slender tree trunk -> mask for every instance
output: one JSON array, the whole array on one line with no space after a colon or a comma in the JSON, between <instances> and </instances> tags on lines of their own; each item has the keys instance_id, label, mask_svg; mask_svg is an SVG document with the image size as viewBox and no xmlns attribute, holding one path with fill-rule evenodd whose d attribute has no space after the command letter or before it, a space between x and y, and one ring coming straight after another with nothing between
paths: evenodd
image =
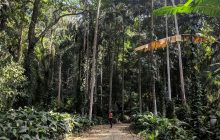
<instances>
[{"instance_id":1,"label":"slender tree trunk","mask_svg":"<svg viewBox=\"0 0 220 140\"><path fill-rule=\"evenodd\" d=\"M90 84L89 79L90 65L90 51L89 44L90 46L89 41L89 29L87 29L87 40L86 38L87 42L86 46L87 44L86 53L86 67L85 65L86 69L86 77L85 81L86 79L85 83L85 87L84 100L84 111L86 111L86 108L87 100L89 96L89 82Z\"/></svg>"},{"instance_id":2,"label":"slender tree trunk","mask_svg":"<svg viewBox=\"0 0 220 140\"><path fill-rule=\"evenodd\" d=\"M95 79L96 75L96 61L97 45L97 40L98 30L99 20L100 10L101 4L101 0L99 0L98 3L97 11L96 22L94 37L93 51L92 68L91 83L90 101L89 119L91 122L92 118L93 104L94 89L95 85L96 82L95 81L96 77Z\"/></svg>"},{"instance_id":3,"label":"slender tree trunk","mask_svg":"<svg viewBox=\"0 0 220 140\"><path fill-rule=\"evenodd\" d=\"M164 68L163 69L163 75L164 79L163 77L164 86L164 90L162 98L162 114L165 118L166 114L166 106L165 101L166 97L165 99L166 93L166 89L167 91L166 86L166 67L163 63ZM164 62L164 61L163 60L163 62Z\"/></svg>"},{"instance_id":4,"label":"slender tree trunk","mask_svg":"<svg viewBox=\"0 0 220 140\"><path fill-rule=\"evenodd\" d=\"M19 36L19 40L18 45L19 45L18 48L18 52L17 61L20 62L22 56L22 52L23 38L23 24L21 23Z\"/></svg>"},{"instance_id":5,"label":"slender tree trunk","mask_svg":"<svg viewBox=\"0 0 220 140\"><path fill-rule=\"evenodd\" d=\"M61 93L62 79L62 57L60 54L59 59L59 75L58 88L58 99L57 97L58 104L58 108L62 107L61 106Z\"/></svg>"},{"instance_id":6,"label":"slender tree trunk","mask_svg":"<svg viewBox=\"0 0 220 140\"><path fill-rule=\"evenodd\" d=\"M86 46L87 40L86 41L87 35L87 27L84 28L86 28L84 32L83 41L83 52L87 51L86 50Z\"/></svg>"},{"instance_id":7,"label":"slender tree trunk","mask_svg":"<svg viewBox=\"0 0 220 140\"><path fill-rule=\"evenodd\" d=\"M48 92L46 101L48 105L51 101L52 89L53 80L54 66L54 57L53 42L53 31L51 30L50 44L49 51L49 58L48 62L49 61L48 65L49 65L48 69L48 73L47 86L47 92Z\"/></svg>"},{"instance_id":8,"label":"slender tree trunk","mask_svg":"<svg viewBox=\"0 0 220 140\"><path fill-rule=\"evenodd\" d=\"M183 104L186 104L185 89L184 80L183 71L182 58L181 49L180 42L177 42L178 50L179 64L180 75L181 89L181 96ZM177 16L175 13L174 17L175 21L176 34L179 35L179 30ZM173 7L174 6L176 6L174 0L172 0Z\"/></svg>"},{"instance_id":9,"label":"slender tree trunk","mask_svg":"<svg viewBox=\"0 0 220 140\"><path fill-rule=\"evenodd\" d=\"M157 106L156 97L155 84L155 77L153 80L153 109L154 113L153 111L154 115L157 115Z\"/></svg>"},{"instance_id":10,"label":"slender tree trunk","mask_svg":"<svg viewBox=\"0 0 220 140\"><path fill-rule=\"evenodd\" d=\"M95 72L96 70L95 74L96 73L95 81L94 94L94 98L93 96L94 100L94 103L97 103L97 76L98 78L97 74L98 60L98 56L95 57L97 57L96 62L96 67ZM94 111L93 112L94 115L97 115L97 104L94 108L93 106Z\"/></svg>"},{"instance_id":11,"label":"slender tree trunk","mask_svg":"<svg viewBox=\"0 0 220 140\"><path fill-rule=\"evenodd\" d=\"M86 98L87 84L88 83L87 80L87 59L88 61L87 56L87 51L86 47L87 43L87 30L86 28L84 32L83 43L83 51L82 56L83 54L85 58L83 59L85 60L84 69L85 80L84 95L83 104L82 111L82 115L85 115L85 106Z\"/></svg>"},{"instance_id":12,"label":"slender tree trunk","mask_svg":"<svg viewBox=\"0 0 220 140\"><path fill-rule=\"evenodd\" d=\"M19 32L20 30L19 35L18 41L19 39L18 46L19 44L18 49L17 60L19 63L22 57L23 50L22 49L23 41L23 37L24 23L22 22L25 22L21 20L19 24L20 29ZM21 13L21 18L24 19L25 17L25 11L26 13L25 9L26 11L25 6L27 4L23 3L22 4L21 9L22 15Z\"/></svg>"},{"instance_id":13,"label":"slender tree trunk","mask_svg":"<svg viewBox=\"0 0 220 140\"><path fill-rule=\"evenodd\" d=\"M141 79L142 73L141 75L142 69L141 60L139 57L139 63L138 61L139 66L138 71L138 81L139 95L139 112L142 113L142 84L141 80L143 79Z\"/></svg>"},{"instance_id":14,"label":"slender tree trunk","mask_svg":"<svg viewBox=\"0 0 220 140\"><path fill-rule=\"evenodd\" d=\"M130 113L132 109L132 93L133 92L129 91L129 109Z\"/></svg>"},{"instance_id":15,"label":"slender tree trunk","mask_svg":"<svg viewBox=\"0 0 220 140\"><path fill-rule=\"evenodd\" d=\"M50 82L50 86L53 87L53 82L54 82L54 59L55 59L55 53L56 53L54 48L51 43L51 81ZM51 42L52 43L52 42Z\"/></svg>"},{"instance_id":16,"label":"slender tree trunk","mask_svg":"<svg viewBox=\"0 0 220 140\"><path fill-rule=\"evenodd\" d=\"M167 56L167 73L168 87L168 100L171 101L172 100L171 91L171 86L170 71L170 62L169 51L169 47L168 43L170 42L167 42L166 54ZM168 18L167 14L165 18L166 24L166 37L167 39L169 35L168 34ZM165 0L165 6L167 6L167 0Z\"/></svg>"},{"instance_id":17,"label":"slender tree trunk","mask_svg":"<svg viewBox=\"0 0 220 140\"><path fill-rule=\"evenodd\" d=\"M100 95L101 97L100 98L101 102L100 100L101 104L101 111L103 114L103 70L102 65L101 63L100 70L100 75L101 73L100 78L100 83L101 81L100 89Z\"/></svg>"},{"instance_id":18,"label":"slender tree trunk","mask_svg":"<svg viewBox=\"0 0 220 140\"><path fill-rule=\"evenodd\" d=\"M109 111L113 110L112 109L112 82L113 78L114 64L114 50L113 49L115 48L112 48L111 56L110 67L110 74L109 85L110 89L109 98Z\"/></svg>"},{"instance_id":19,"label":"slender tree trunk","mask_svg":"<svg viewBox=\"0 0 220 140\"><path fill-rule=\"evenodd\" d=\"M153 97L152 95L153 99L153 111L154 115L157 115L157 107L156 98L156 94L155 87L156 89L155 84L155 72L153 69L153 71L152 78L153 76L152 81L152 87ZM152 0L152 4L151 2L152 6L151 4L152 10L151 21L152 35L152 42L154 39L154 19L153 14L154 4L154 0ZM153 48L151 51L151 58L152 58L151 60L153 64L153 67L157 66L155 64L155 59L154 61L155 57L154 59Z\"/></svg>"},{"instance_id":20,"label":"slender tree trunk","mask_svg":"<svg viewBox=\"0 0 220 140\"><path fill-rule=\"evenodd\" d=\"M86 16L87 21L88 19L88 23L86 25L86 57L85 55L86 59L86 65L85 63L86 74L85 83L84 104L83 111L84 109L84 114L88 114L86 113L89 108L87 108L87 104L90 99L89 90L91 82L90 79L91 81L90 77L91 73L90 74L91 69L90 64L91 63L90 58L91 49L90 48L90 21L91 23L90 13L87 13ZM88 9L88 0L86 0L84 1L85 9Z\"/></svg>"},{"instance_id":21,"label":"slender tree trunk","mask_svg":"<svg viewBox=\"0 0 220 140\"><path fill-rule=\"evenodd\" d=\"M80 54L81 57L79 61L80 61L80 66L79 64L80 70L80 74L79 81L80 86L83 86L85 83L85 86L83 90L83 92L81 97L82 99L81 98L82 103L80 104L82 104L81 109L81 114L84 115L85 115L85 98L86 82L84 83L83 79L85 75L85 82L86 80L86 69L87 65L85 64L87 64L86 51L86 45L87 41L86 43L87 39L86 41L87 37L87 26L85 26L83 38L83 47L80 52L81 56ZM84 62L86 63L83 63Z\"/></svg>"},{"instance_id":22,"label":"slender tree trunk","mask_svg":"<svg viewBox=\"0 0 220 140\"><path fill-rule=\"evenodd\" d=\"M142 79L141 78L142 74L140 73L142 73L142 69L141 56L139 56L138 65L138 82L139 96L139 112L142 113ZM139 8L139 14L138 18L139 22L138 27L138 33L140 37L141 28L140 25L140 13L141 15L140 11L140 7ZM140 1L138 0L138 5L140 6Z\"/></svg>"},{"instance_id":23,"label":"slender tree trunk","mask_svg":"<svg viewBox=\"0 0 220 140\"><path fill-rule=\"evenodd\" d=\"M74 76L75 78L75 89L74 91L76 92L73 92L73 96L75 94L78 100L77 101L77 106L75 106L80 108L81 109L76 108L76 110L78 113L79 111L81 115L82 111L82 106L81 106L83 102L83 95L80 91L81 83L82 75L80 74L82 74L81 70L82 70L81 64L82 62L82 58L83 52L81 50L84 48L78 48L75 55L76 55L75 60L76 61L72 63L74 64L76 68L74 69L75 71L73 75L76 75Z\"/></svg>"},{"instance_id":24,"label":"slender tree trunk","mask_svg":"<svg viewBox=\"0 0 220 140\"><path fill-rule=\"evenodd\" d=\"M117 46L116 57L115 70L116 75L118 72L118 64L119 56L119 52L120 42L119 44L117 43L114 44Z\"/></svg>"},{"instance_id":25,"label":"slender tree trunk","mask_svg":"<svg viewBox=\"0 0 220 140\"><path fill-rule=\"evenodd\" d=\"M122 58L123 56L122 61L122 116L124 116L124 102L125 98L124 100L125 96L124 98L125 94L125 84L124 80L125 74L124 70L125 64L124 60L125 54L125 48L124 41L125 43L125 38L123 35L123 54Z\"/></svg>"}]
</instances>

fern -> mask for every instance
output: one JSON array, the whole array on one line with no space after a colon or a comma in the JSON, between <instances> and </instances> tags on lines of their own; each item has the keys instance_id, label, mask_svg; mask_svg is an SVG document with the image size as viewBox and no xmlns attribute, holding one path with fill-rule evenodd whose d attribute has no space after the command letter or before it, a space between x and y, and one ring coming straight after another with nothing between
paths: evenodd
<instances>
[{"instance_id":1,"label":"fern","mask_svg":"<svg viewBox=\"0 0 220 140\"><path fill-rule=\"evenodd\" d=\"M177 5L176 7L170 6L163 7L154 11L154 15L160 16L163 15L168 15L180 13L200 13L211 16L220 16L220 0L188 0L185 4Z\"/></svg>"}]
</instances>

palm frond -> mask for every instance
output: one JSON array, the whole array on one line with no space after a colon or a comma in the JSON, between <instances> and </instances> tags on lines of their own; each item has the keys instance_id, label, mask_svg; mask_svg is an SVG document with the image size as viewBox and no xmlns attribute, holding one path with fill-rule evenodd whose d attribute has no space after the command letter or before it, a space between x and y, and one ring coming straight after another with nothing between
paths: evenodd
<instances>
[{"instance_id":1,"label":"palm frond","mask_svg":"<svg viewBox=\"0 0 220 140\"><path fill-rule=\"evenodd\" d=\"M193 8L191 8L191 13L199 13L204 14L210 16L220 16L220 7L212 5L199 5Z\"/></svg>"},{"instance_id":2,"label":"palm frond","mask_svg":"<svg viewBox=\"0 0 220 140\"><path fill-rule=\"evenodd\" d=\"M220 5L220 1L218 0L195 0L195 5L217 5L215 6Z\"/></svg>"},{"instance_id":3,"label":"palm frond","mask_svg":"<svg viewBox=\"0 0 220 140\"><path fill-rule=\"evenodd\" d=\"M193 0L189 0L183 5L186 6L190 6L192 4Z\"/></svg>"},{"instance_id":4,"label":"palm frond","mask_svg":"<svg viewBox=\"0 0 220 140\"><path fill-rule=\"evenodd\" d=\"M176 6L177 7L169 6L163 7L154 11L154 15L158 16L165 15L170 15L180 13L200 13L211 16L220 16L220 0L198 0L192 1L194 0L188 0L185 4Z\"/></svg>"},{"instance_id":5,"label":"palm frond","mask_svg":"<svg viewBox=\"0 0 220 140\"><path fill-rule=\"evenodd\" d=\"M154 15L159 16L166 15L170 15L178 13L191 13L191 11L192 11L190 6L178 5L176 7L170 6L166 6L159 9L154 10L153 13Z\"/></svg>"}]
</instances>

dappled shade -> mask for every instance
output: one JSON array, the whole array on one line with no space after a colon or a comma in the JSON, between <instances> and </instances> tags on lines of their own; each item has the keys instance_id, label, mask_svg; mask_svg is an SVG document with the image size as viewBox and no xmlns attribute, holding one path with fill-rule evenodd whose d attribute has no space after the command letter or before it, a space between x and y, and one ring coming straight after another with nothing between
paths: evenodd
<instances>
[{"instance_id":1,"label":"dappled shade","mask_svg":"<svg viewBox=\"0 0 220 140\"><path fill-rule=\"evenodd\" d=\"M192 41L190 42L198 43L206 41L207 39L203 37L195 35L185 34L181 34L183 35L177 35L166 38L161 39L156 41L154 41L148 44L146 44L136 48L135 49L136 52L146 52L157 49L165 48L167 45L167 44L179 42Z\"/></svg>"}]
</instances>

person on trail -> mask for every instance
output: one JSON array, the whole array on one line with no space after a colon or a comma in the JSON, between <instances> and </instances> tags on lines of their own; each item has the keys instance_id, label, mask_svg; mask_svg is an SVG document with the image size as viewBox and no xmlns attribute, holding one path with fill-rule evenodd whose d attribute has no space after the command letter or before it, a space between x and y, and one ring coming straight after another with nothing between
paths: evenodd
<instances>
[{"instance_id":1,"label":"person on trail","mask_svg":"<svg viewBox=\"0 0 220 140\"><path fill-rule=\"evenodd\" d=\"M112 128L112 122L113 114L110 110L108 115L110 126L111 124L110 128Z\"/></svg>"}]
</instances>

